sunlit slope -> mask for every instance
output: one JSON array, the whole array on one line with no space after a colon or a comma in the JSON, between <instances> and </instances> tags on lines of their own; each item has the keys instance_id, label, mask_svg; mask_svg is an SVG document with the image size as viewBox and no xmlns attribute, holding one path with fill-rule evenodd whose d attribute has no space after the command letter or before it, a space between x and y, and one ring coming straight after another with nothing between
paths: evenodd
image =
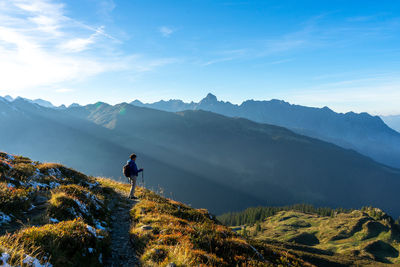
<instances>
[{"instance_id":1,"label":"sunlit slope","mask_svg":"<svg viewBox=\"0 0 400 267\"><path fill-rule=\"evenodd\" d=\"M211 266L276 266L312 266L299 258L283 250L258 244L254 244L219 223L207 210L191 208L187 205L161 196L145 188L138 188L137 193L139 199L136 203L128 202L134 207L115 207L115 199L125 199L130 185L117 182L110 179L89 177L84 174L58 164L34 162L28 158L0 152L0 265L5 266L105 266L112 261L113 244L110 239L111 230L118 226L119 220L112 219L115 209L126 208L126 212L131 214L132 225L129 234L134 247L129 253L138 255L143 266L165 266L172 263L178 266L198 265Z\"/></svg>"},{"instance_id":2,"label":"sunlit slope","mask_svg":"<svg viewBox=\"0 0 400 267\"><path fill-rule=\"evenodd\" d=\"M28 158L8 154L0 152L0 248L2 265L25 266L68 266L86 265L91 266L102 266L103 261L109 250L109 231L108 233L110 211L107 206L111 192L109 188L104 187L94 178L57 164L41 163L32 161Z\"/></svg>"},{"instance_id":3,"label":"sunlit slope","mask_svg":"<svg viewBox=\"0 0 400 267\"><path fill-rule=\"evenodd\" d=\"M249 226L239 228L244 230L246 234L257 240L268 243L305 252L310 252L318 255L327 255L340 262L339 258L343 258L342 264L353 260L354 264L361 259L376 261L377 263L400 263L399 251L400 249L400 226L394 220L379 209L375 208L365 208L362 210L358 210L325 216L295 211L282 211L259 222Z\"/></svg>"}]
</instances>

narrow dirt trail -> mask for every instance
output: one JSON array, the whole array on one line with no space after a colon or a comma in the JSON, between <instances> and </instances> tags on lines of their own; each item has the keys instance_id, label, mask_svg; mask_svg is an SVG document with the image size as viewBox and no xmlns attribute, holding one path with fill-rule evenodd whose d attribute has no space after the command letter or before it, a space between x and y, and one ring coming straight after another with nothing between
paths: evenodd
<instances>
[{"instance_id":1,"label":"narrow dirt trail","mask_svg":"<svg viewBox=\"0 0 400 267\"><path fill-rule=\"evenodd\" d=\"M121 193L118 193L112 201L110 208L112 211L111 220L112 218L112 227L110 232L111 236L111 244L112 254L110 258L105 262L105 266L114 267L120 266L127 267L140 266L139 261L137 257L133 246L131 242L129 233L131 222L129 212L133 205L135 205L136 201L131 200Z\"/></svg>"}]
</instances>

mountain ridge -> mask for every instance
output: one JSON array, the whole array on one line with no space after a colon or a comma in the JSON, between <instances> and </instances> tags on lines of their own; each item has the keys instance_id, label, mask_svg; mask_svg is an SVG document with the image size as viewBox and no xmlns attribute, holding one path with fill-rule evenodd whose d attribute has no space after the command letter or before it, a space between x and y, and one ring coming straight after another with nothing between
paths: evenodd
<instances>
[{"instance_id":1,"label":"mountain ridge","mask_svg":"<svg viewBox=\"0 0 400 267\"><path fill-rule=\"evenodd\" d=\"M216 214L258 205L286 205L303 202L334 207L360 207L367 204L381 207L394 214L400 214L395 202L400 179L398 170L378 163L356 152L313 138L297 134L283 127L257 123L248 119L228 117L207 111L188 111L173 113L126 104L110 105L99 102L91 105L58 110L40 107L22 99L14 103L0 103L0 114L5 111L9 116L0 116L0 123L4 126L0 134L0 148L15 153L23 153L41 160L56 160L93 175L121 179L121 167L132 151L139 155L139 164L145 168L149 186L155 188L162 186L166 192L173 192L177 200L184 200L196 207L206 207Z\"/></svg>"},{"instance_id":2,"label":"mountain ridge","mask_svg":"<svg viewBox=\"0 0 400 267\"><path fill-rule=\"evenodd\" d=\"M357 114L353 112L341 113L336 113L327 107L321 108L307 107L299 105L291 104L282 100L275 99L268 101L245 100L239 105L228 102L220 101L210 92L207 96L197 103L194 102L186 103L180 100L161 101L150 104L145 104L137 100L130 103L134 105L149 107L172 112L176 112L186 110L196 110L201 109L221 114L232 117L243 117L261 123L266 123L281 126L292 130L298 133L334 143L345 148L349 148L354 149L363 154L369 156L382 163L396 167L400 167L400 134L386 125L382 119L378 116L372 116L365 112Z\"/></svg>"},{"instance_id":3,"label":"mountain ridge","mask_svg":"<svg viewBox=\"0 0 400 267\"><path fill-rule=\"evenodd\" d=\"M221 158L229 158L234 162L242 162L238 164L226 164L233 170L245 172L248 180L252 179L250 170L259 168L253 160L254 156L250 150L256 147L254 143L250 147L242 147L237 140L241 140L247 135L252 135L252 129L256 129L254 133L265 137L269 135L285 136L282 140L298 142L297 138L303 144L317 144L333 151L343 151L338 147L316 139L299 136L289 130L281 127L269 125L262 125L249 120L238 118L231 118L205 111L187 111L175 113L165 113L157 110L136 108L126 104L120 104L113 106L104 104L104 108L94 105L87 106L90 114L84 112L88 118L104 126L109 127L120 134L131 134L144 137L154 143L159 143L171 150L187 153L187 148L190 147L190 155L202 160L206 159L210 162L221 162ZM233 140L226 144L218 138L202 133L202 139L196 140L191 140L187 138L203 129L207 129L223 130L225 137L228 131ZM364 169L373 165L386 172L391 172L395 175L399 175L399 170L381 166L368 158L364 158L358 164L352 163ZM243 178L231 174L231 182L239 187L247 187ZM229 148L232 143L236 144L236 151L244 151L244 158ZM350 150L348 150L345 157L353 157L358 158L359 154ZM271 175L271 169L264 169L264 181ZM312 185L308 184L309 188L296 189L300 191L309 192L314 190ZM277 160L275 155L271 155L266 166ZM301 168L305 167L293 162L298 161L293 159L292 168ZM237 138L235 132L242 127L247 131L238 134ZM259 139L258 146L265 142L272 142L265 139ZM217 158L209 155L216 153L222 154ZM286 160L292 156L285 154L282 159ZM126 125L138 125L134 130ZM216 140L219 140L218 148L214 147ZM252 189L245 189L253 192L257 191L253 186ZM318 164L324 165L323 161L318 160ZM294 180L286 178L286 183ZM206 148L207 153L201 151ZM299 148L295 151L304 150ZM309 166L310 163L303 162ZM369 180L365 178L364 183ZM263 195L260 191L259 197ZM273 184L268 185L273 188ZM160 133L159 129L163 129ZM258 160L262 160L262 156Z\"/></svg>"}]
</instances>

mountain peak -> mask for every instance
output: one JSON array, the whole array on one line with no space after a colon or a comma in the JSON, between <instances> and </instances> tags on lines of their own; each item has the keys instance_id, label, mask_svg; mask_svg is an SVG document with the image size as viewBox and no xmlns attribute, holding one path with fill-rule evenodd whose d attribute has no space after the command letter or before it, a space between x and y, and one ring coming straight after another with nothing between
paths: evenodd
<instances>
[{"instance_id":1,"label":"mountain peak","mask_svg":"<svg viewBox=\"0 0 400 267\"><path fill-rule=\"evenodd\" d=\"M201 102L206 102L204 101L211 102L217 102L218 100L216 96L211 93L208 93L206 97L201 100Z\"/></svg>"},{"instance_id":2,"label":"mountain peak","mask_svg":"<svg viewBox=\"0 0 400 267\"><path fill-rule=\"evenodd\" d=\"M73 103L69 105L68 108L81 107L81 105L77 103Z\"/></svg>"},{"instance_id":3,"label":"mountain peak","mask_svg":"<svg viewBox=\"0 0 400 267\"><path fill-rule=\"evenodd\" d=\"M5 99L10 102L12 102L14 100L10 95L6 95L5 97L4 95L4 99Z\"/></svg>"}]
</instances>

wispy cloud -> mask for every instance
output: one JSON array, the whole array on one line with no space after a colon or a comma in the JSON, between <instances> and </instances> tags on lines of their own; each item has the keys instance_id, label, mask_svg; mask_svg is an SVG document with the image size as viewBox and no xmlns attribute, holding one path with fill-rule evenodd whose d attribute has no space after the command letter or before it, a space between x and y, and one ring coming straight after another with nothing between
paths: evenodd
<instances>
[{"instance_id":1,"label":"wispy cloud","mask_svg":"<svg viewBox=\"0 0 400 267\"><path fill-rule=\"evenodd\" d=\"M159 29L160 33L165 37L168 37L176 31L170 27L165 26L161 26Z\"/></svg>"},{"instance_id":2,"label":"wispy cloud","mask_svg":"<svg viewBox=\"0 0 400 267\"><path fill-rule=\"evenodd\" d=\"M95 27L84 23L67 16L65 10L65 5L51 0L12 0L0 2L0 90L4 92L32 89L43 86L50 86L69 81L78 81L104 72L124 70L140 72L147 71L164 64L169 64L170 59L149 59L142 55L126 55L119 53L112 53L113 49L99 49L104 47L115 48L120 44L118 40L106 32L104 26ZM108 9L113 8L111 4Z\"/></svg>"},{"instance_id":3,"label":"wispy cloud","mask_svg":"<svg viewBox=\"0 0 400 267\"><path fill-rule=\"evenodd\" d=\"M241 58L242 58L246 55L247 51L246 49L233 49L231 50L225 50L219 51L213 54L214 58L210 59L206 61L200 61L196 63L198 63L202 66L206 66L229 61L235 60Z\"/></svg>"},{"instance_id":4,"label":"wispy cloud","mask_svg":"<svg viewBox=\"0 0 400 267\"><path fill-rule=\"evenodd\" d=\"M215 59L208 61L205 62L200 65L205 66L206 66L218 63L220 63L234 60L236 58L230 57L226 57L228 58L221 58Z\"/></svg>"},{"instance_id":5,"label":"wispy cloud","mask_svg":"<svg viewBox=\"0 0 400 267\"><path fill-rule=\"evenodd\" d=\"M373 19L381 14L361 17L348 18L333 24L329 18L330 14L321 14L312 17L298 24L297 29L272 37L267 37L263 39L247 40L241 40L241 48L231 47L230 51L240 51L237 53L228 54L230 53L216 52L211 58L201 65L207 66L212 64L236 60L251 60L259 58L271 58L272 62L283 63L291 61L284 58L294 57L300 52L304 52L325 49L342 49L353 46L359 45L368 41L379 40L398 35L400 27L400 20L395 18L371 23Z\"/></svg>"}]
</instances>

